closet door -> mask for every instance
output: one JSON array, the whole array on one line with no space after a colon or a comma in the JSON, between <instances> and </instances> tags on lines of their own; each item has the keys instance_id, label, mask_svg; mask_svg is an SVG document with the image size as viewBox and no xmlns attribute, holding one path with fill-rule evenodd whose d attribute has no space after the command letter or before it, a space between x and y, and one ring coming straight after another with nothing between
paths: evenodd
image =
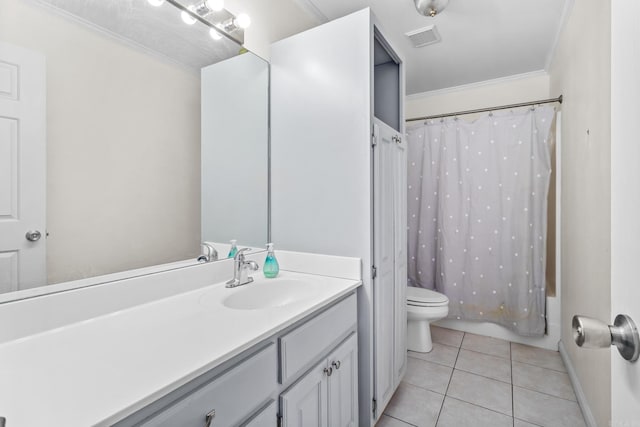
<instances>
[{"instance_id":1,"label":"closet door","mask_svg":"<svg viewBox=\"0 0 640 427\"><path fill-rule=\"evenodd\" d=\"M394 174L394 157L397 149L395 145L394 138L397 132L389 126L377 119L374 119L374 139L375 145L373 149L374 176L373 180L374 218L374 264L377 270L376 277L373 282L374 294L374 342L375 350L374 361L375 371L374 396L377 401L377 417L388 403L396 387L395 350L394 336L396 332L395 322L396 290L395 284L396 276L394 261L395 256L394 229L394 190L396 185Z\"/></svg>"},{"instance_id":2,"label":"closet door","mask_svg":"<svg viewBox=\"0 0 640 427\"><path fill-rule=\"evenodd\" d=\"M394 344L395 352L394 363L396 384L398 384L404 375L406 369L407 347L406 330L407 326L406 299L407 279L408 275L407 244L407 156L406 138L397 133L395 141L393 161L394 165L394 252L395 274L395 340Z\"/></svg>"}]
</instances>

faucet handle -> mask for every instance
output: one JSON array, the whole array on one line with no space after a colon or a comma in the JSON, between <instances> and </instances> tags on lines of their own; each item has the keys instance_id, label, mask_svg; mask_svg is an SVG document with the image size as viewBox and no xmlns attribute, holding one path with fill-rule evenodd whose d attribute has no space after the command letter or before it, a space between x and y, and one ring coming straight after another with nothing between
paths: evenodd
<instances>
[{"instance_id":1,"label":"faucet handle","mask_svg":"<svg viewBox=\"0 0 640 427\"><path fill-rule=\"evenodd\" d=\"M246 247L248 248L243 248L238 250L234 256L234 261L244 261L245 255L244 257L244 252L249 251L251 251L251 248Z\"/></svg>"}]
</instances>

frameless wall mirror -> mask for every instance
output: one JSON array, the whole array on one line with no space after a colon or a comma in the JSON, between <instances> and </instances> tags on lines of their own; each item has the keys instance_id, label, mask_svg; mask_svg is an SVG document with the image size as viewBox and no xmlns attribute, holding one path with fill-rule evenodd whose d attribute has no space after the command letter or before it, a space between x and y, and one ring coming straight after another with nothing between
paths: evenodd
<instances>
[{"instance_id":1,"label":"frameless wall mirror","mask_svg":"<svg viewBox=\"0 0 640 427\"><path fill-rule=\"evenodd\" d=\"M224 243L236 238L239 245L263 247L268 238L268 63L239 45L246 22L233 21L233 12L201 9L205 5L214 9L216 1L163 0L3 0L0 4L0 303L56 288L53 284L165 264L170 268L196 264L203 240ZM214 32L201 21L203 17L217 24L225 33ZM221 259L227 257L228 247L217 248Z\"/></svg>"}]
</instances>

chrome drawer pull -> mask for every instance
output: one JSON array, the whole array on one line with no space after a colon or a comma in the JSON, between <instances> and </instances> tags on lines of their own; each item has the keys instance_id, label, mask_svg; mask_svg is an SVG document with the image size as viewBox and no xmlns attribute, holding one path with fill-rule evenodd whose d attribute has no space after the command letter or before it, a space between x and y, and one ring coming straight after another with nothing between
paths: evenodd
<instances>
[{"instance_id":1,"label":"chrome drawer pull","mask_svg":"<svg viewBox=\"0 0 640 427\"><path fill-rule=\"evenodd\" d=\"M334 361L333 360L332 365L336 370L339 370L341 365L341 362L339 361Z\"/></svg>"},{"instance_id":2,"label":"chrome drawer pull","mask_svg":"<svg viewBox=\"0 0 640 427\"><path fill-rule=\"evenodd\" d=\"M215 409L213 410L211 410L206 416L205 420L206 422L205 427L210 427L214 418L216 413Z\"/></svg>"},{"instance_id":3,"label":"chrome drawer pull","mask_svg":"<svg viewBox=\"0 0 640 427\"><path fill-rule=\"evenodd\" d=\"M333 368L331 367L325 367L323 371L327 376L331 376L332 374Z\"/></svg>"}]
</instances>

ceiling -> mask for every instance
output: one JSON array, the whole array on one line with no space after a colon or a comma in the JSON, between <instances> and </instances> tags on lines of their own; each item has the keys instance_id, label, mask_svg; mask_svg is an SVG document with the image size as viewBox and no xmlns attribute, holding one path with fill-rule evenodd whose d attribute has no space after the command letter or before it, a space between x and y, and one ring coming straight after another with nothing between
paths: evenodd
<instances>
[{"instance_id":1,"label":"ceiling","mask_svg":"<svg viewBox=\"0 0 640 427\"><path fill-rule=\"evenodd\" d=\"M238 55L241 45L225 38L215 42L210 38L208 28L202 24L187 26L181 21L178 9L167 3L159 7L151 6L147 1L131 0L106 1L101 0L39 0L38 3L51 10L105 32L140 49L169 59L184 66L197 70L210 64ZM188 5L195 3L195 0L180 0L181 4Z\"/></svg>"},{"instance_id":2,"label":"ceiling","mask_svg":"<svg viewBox=\"0 0 640 427\"><path fill-rule=\"evenodd\" d=\"M569 0L452 0L444 11L433 18L422 16L415 9L413 0L296 0L311 15L322 20L332 20L369 6L380 21L384 33L405 59L407 83L407 94L421 93L515 75L543 70L547 68L563 18L565 6ZM415 49L404 33L428 26L435 24L442 39L439 43Z\"/></svg>"}]
</instances>

